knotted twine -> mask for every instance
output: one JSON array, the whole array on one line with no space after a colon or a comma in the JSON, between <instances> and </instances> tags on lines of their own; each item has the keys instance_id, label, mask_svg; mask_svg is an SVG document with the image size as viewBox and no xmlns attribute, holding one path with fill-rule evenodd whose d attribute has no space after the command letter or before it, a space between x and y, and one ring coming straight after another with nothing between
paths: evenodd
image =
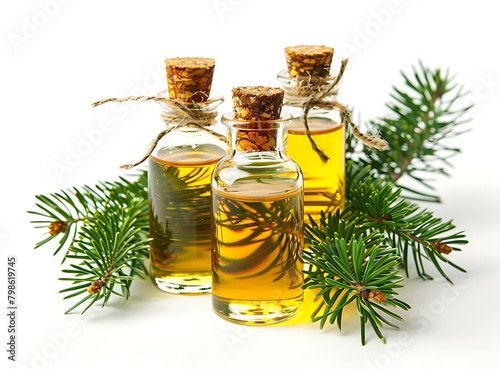
<instances>
[{"instance_id":1,"label":"knotted twine","mask_svg":"<svg viewBox=\"0 0 500 369\"><path fill-rule=\"evenodd\" d=\"M194 127L207 132L213 135L222 141L226 141L226 137L213 131L207 127L216 123L217 111L206 109L206 104L202 103L194 103L184 104L180 102L159 96L128 96L121 98L108 98L97 101L91 104L93 108L109 102L119 102L117 103L132 101L142 102L155 101L164 105L169 109L164 109L161 115L162 120L167 124L168 128L160 132L152 141L148 149L141 159L134 163L120 165L120 169L130 169L142 163L149 158L159 142L165 135L179 128L188 127Z\"/></svg>"},{"instance_id":2,"label":"knotted twine","mask_svg":"<svg viewBox=\"0 0 500 369\"><path fill-rule=\"evenodd\" d=\"M302 117L306 135L310 142L313 149L319 156L323 162L327 162L329 158L316 144L310 132L308 118L310 110L314 108L339 111L341 119L341 124L347 124L351 129L354 136L365 145L380 150L386 150L388 145L387 142L376 135L363 134L352 121L350 115L350 111L343 105L337 101L338 89L338 85L343 75L349 59L343 59L338 74L334 77L321 77L315 76L303 77L297 76L292 83L284 85L285 97L283 105L301 108L303 115Z\"/></svg>"}]
</instances>

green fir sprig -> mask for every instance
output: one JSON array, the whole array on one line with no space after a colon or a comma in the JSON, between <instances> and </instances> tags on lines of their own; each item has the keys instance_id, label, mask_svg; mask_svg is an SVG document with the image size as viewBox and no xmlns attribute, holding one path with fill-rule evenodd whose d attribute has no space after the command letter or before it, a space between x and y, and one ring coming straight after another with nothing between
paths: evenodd
<instances>
[{"instance_id":1,"label":"green fir sprig","mask_svg":"<svg viewBox=\"0 0 500 369\"><path fill-rule=\"evenodd\" d=\"M392 183L370 176L370 166L358 168L351 162L347 162L347 171L350 181L348 189L346 209L342 212L342 219L355 224L360 228L370 231L376 230L385 235L388 246L392 248L394 253L401 257L401 263L405 270L406 275L409 276L410 255L412 256L417 274L424 279L432 279L431 275L426 272L425 265L425 260L429 260L444 278L451 282L440 263L446 263L465 273L464 269L453 263L444 256L449 254L453 251L461 251L456 245L466 244L464 231L454 232L455 226L451 221L443 221L428 210L422 209L420 205L401 196L402 189Z\"/></svg>"},{"instance_id":2,"label":"green fir sprig","mask_svg":"<svg viewBox=\"0 0 500 369\"><path fill-rule=\"evenodd\" d=\"M460 152L459 148L447 146L446 140L467 132L461 128L468 120L465 116L471 105L459 105L464 95L461 87L453 83L448 73L443 74L440 69L433 71L419 63L420 70L413 69L413 77L402 74L405 88L395 88L387 105L390 111L387 116L370 122L375 131L388 143L388 150L378 151L359 144L352 135L346 138L346 205L343 211L335 215L323 215L319 224L311 220L311 224L306 226L306 243L312 246L304 252L304 258L310 265L304 288L319 288L320 303L312 315L314 321L320 321L320 328L327 322L341 326L342 311L350 303L355 303L361 323L361 335L362 345L366 342L365 326L368 321L379 338L386 341L381 331L382 322L394 327L388 320L382 318L381 313L400 321L400 316L381 306L386 305L407 309L409 305L395 298L394 288L402 288L401 279L398 272L401 267L409 278L409 266L413 264L419 277L423 279L432 279L425 266L430 263L448 282L453 283L444 269L443 263L465 273L464 269L444 256L461 249L456 246L468 243L463 232L455 232L452 221L443 221L431 212L420 207L419 201L440 202L429 182L434 174L449 176L450 158ZM379 274L370 272L374 259L380 267ZM367 297L374 291L380 292L378 301ZM415 186L401 185L401 179L406 180ZM381 285L385 286L384 290L374 288Z\"/></svg>"},{"instance_id":3,"label":"green fir sprig","mask_svg":"<svg viewBox=\"0 0 500 369\"><path fill-rule=\"evenodd\" d=\"M310 225L306 225L305 241L310 247L303 252L305 262L310 266L305 272L307 278L303 288L320 289L316 296L322 298L313 314L313 321L319 321L322 329L326 322L332 324L337 323L339 329L342 329L342 314L345 307L353 302L356 306L360 320L362 345L366 342L365 324L369 323L379 338L385 342L385 339L380 329L384 323L396 329L398 327L388 319L404 320L385 306L397 307L407 310L411 307L404 302L396 298L397 294L395 289L403 287L402 283L403 279L400 275L397 267L400 259L385 244L385 237L376 230L370 232L365 229L358 227L356 223L343 220L338 212L326 215L322 212L319 224L311 218Z\"/></svg>"},{"instance_id":4,"label":"green fir sprig","mask_svg":"<svg viewBox=\"0 0 500 369\"><path fill-rule=\"evenodd\" d=\"M347 164L347 172L350 179L346 197L347 201L345 209L336 213L322 214L319 224L310 218L310 224L306 224L305 243L311 246L303 252L305 261L311 266L306 273L306 282L304 288L321 288L317 296L322 298L312 315L313 321L321 320L321 329L327 321L332 324L336 322L341 330L342 310L350 303L355 303L360 318L362 345L366 343L365 325L368 321L378 337L385 342L381 329L383 323L396 328L389 320L383 318L383 314L398 320L403 320L400 316L385 307L409 309L409 305L402 301L394 298L397 294L394 289L403 287L400 269L404 270L406 277L409 277L409 266L413 264L419 277L426 280L434 278L426 271L426 264L430 262L446 280L452 283L441 264L447 264L465 273L465 270L444 256L454 251L461 251L456 245L466 244L465 235L461 232L453 232L454 226L451 221L444 222L426 210L422 210L419 205L401 197L401 190L392 183L370 176L370 166L358 167L350 160Z\"/></svg>"},{"instance_id":5,"label":"green fir sprig","mask_svg":"<svg viewBox=\"0 0 500 369\"><path fill-rule=\"evenodd\" d=\"M464 102L465 93L462 86L456 83L448 71L443 72L440 68L432 70L419 62L418 69L413 68L413 75L401 73L404 84L402 87L394 87L390 100L386 105L390 112L384 117L370 121L369 125L373 131L379 133L388 144L389 150L380 151L359 145L352 138L347 140L346 156L362 165L370 165L370 175L384 179L389 182L396 183L403 191L401 195L406 198L419 201L440 202L440 197L434 193L435 189L431 183L438 176L449 176L452 165L450 159L459 153L460 149L449 144L448 140L469 131L463 126L471 120L466 115L473 105Z\"/></svg>"},{"instance_id":6,"label":"green fir sprig","mask_svg":"<svg viewBox=\"0 0 500 369\"><path fill-rule=\"evenodd\" d=\"M427 175L449 175L450 158L461 150L446 145L446 140L466 131L461 128L467 121L465 114L472 106L459 106L463 88L453 83L448 73L443 74L439 69L433 71L420 64L412 76L403 75L404 87L394 88L388 116L369 122L388 144L388 150L382 151L359 147L350 136L346 142L346 204L342 212L324 213L318 223L311 218L305 230L306 249L302 253L307 266L304 289L316 289L319 303L311 318L323 328L328 322L341 328L344 309L351 304L355 306L360 320L362 345L367 341L366 325L370 326L384 343L383 325L396 328L395 322L403 318L393 309L407 310L411 306L397 298L397 290L403 287L404 276L409 277L411 264L415 267L417 275L424 280L433 278L427 267L432 265L444 279L452 282L445 270L446 266L466 271L451 261L448 255L467 243L463 232L456 232L452 221L444 221L422 208L418 201L439 201ZM67 312L87 302L84 312L98 300L105 306L113 295L128 298L133 278L147 276L145 262L148 258L148 239L149 235L147 174L143 171L136 176L58 192L36 197L36 210L30 212L36 219L32 221L36 227L48 229L48 234L35 247L57 241L56 254L64 249L64 280L72 284L61 291L68 298L81 297ZM400 184L405 180L415 186Z\"/></svg>"},{"instance_id":7,"label":"green fir sprig","mask_svg":"<svg viewBox=\"0 0 500 369\"><path fill-rule=\"evenodd\" d=\"M97 301L102 300L102 306L106 305L113 294L129 299L131 282L137 276L144 278L148 273L145 263L149 256L149 234L147 179L147 173L144 171L129 179L122 177L113 182L101 182L94 186L87 185L46 195L37 195L36 210L28 212L40 219L33 221L37 228L49 229L48 235L36 244L37 248L59 237L54 256L64 249L62 261L64 268L62 272L66 274L61 280L71 282L71 286L60 291L68 299L84 296L65 312L69 313L86 301L88 305L83 309L82 314Z\"/></svg>"}]
</instances>

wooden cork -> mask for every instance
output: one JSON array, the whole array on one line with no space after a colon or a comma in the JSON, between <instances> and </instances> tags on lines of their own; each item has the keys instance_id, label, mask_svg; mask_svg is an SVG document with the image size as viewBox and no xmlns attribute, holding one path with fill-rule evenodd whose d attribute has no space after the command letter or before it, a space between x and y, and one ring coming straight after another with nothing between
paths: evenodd
<instances>
[{"instance_id":1,"label":"wooden cork","mask_svg":"<svg viewBox=\"0 0 500 369\"><path fill-rule=\"evenodd\" d=\"M260 86L247 86L245 87L237 87L232 89L232 95L234 118L250 121L271 120L275 120L280 119L284 95L284 91L280 88Z\"/></svg>"},{"instance_id":2,"label":"wooden cork","mask_svg":"<svg viewBox=\"0 0 500 369\"><path fill-rule=\"evenodd\" d=\"M296 46L287 47L284 49L290 77L303 76L308 76L327 77L330 73L330 69L334 50L332 47L316 45L300 45Z\"/></svg>"},{"instance_id":3,"label":"wooden cork","mask_svg":"<svg viewBox=\"0 0 500 369\"><path fill-rule=\"evenodd\" d=\"M210 58L190 57L184 57L182 58L171 58L165 60L168 87L168 91L170 99L179 100L187 102L201 102L207 100L210 94L215 64L215 60Z\"/></svg>"},{"instance_id":4,"label":"wooden cork","mask_svg":"<svg viewBox=\"0 0 500 369\"><path fill-rule=\"evenodd\" d=\"M261 86L248 86L246 87L237 87L232 89L232 94L234 118L238 120L243 120L247 122L237 130L235 143L238 150L249 152L275 150L277 146L277 131L274 127L271 121L280 119L284 95L284 91L280 88L267 87Z\"/></svg>"}]
</instances>

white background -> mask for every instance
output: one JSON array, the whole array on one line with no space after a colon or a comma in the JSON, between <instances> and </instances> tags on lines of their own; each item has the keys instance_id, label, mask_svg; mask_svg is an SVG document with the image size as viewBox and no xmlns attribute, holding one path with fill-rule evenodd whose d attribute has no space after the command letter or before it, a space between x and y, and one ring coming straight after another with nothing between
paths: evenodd
<instances>
[{"instance_id":1,"label":"white background","mask_svg":"<svg viewBox=\"0 0 500 369\"><path fill-rule=\"evenodd\" d=\"M2 2L0 13L0 46L1 116L0 155L2 161L0 215L0 367L14 368L77 368L100 367L135 368L141 365L160 368L303 368L313 366L327 368L446 368L497 367L498 357L500 254L498 236L499 183L498 158L500 75L498 14L489 1L270 1L257 0L127 1L27 0ZM469 271L465 274L446 268L455 285L448 284L431 268L435 281L421 281L413 274L401 291L401 298L412 305L412 311L401 313L405 319L400 331L383 330L389 342L384 346L369 329L368 345L360 346L358 319L346 319L342 333L332 326L322 330L314 323L270 327L244 328L222 321L211 310L209 296L187 298L163 294L148 281L136 281L128 303L115 302L103 309L95 307L86 314L62 314L71 304L61 299L60 256L53 257L54 244L34 251L33 246L42 236L42 231L33 229L27 211L34 209L34 196L85 183L90 184L125 174L117 167L140 156L156 132L162 128L156 104L91 107L91 102L105 97L155 93L166 88L163 59L178 56L203 56L215 58L217 63L213 87L229 97L231 87L238 85L277 85L276 72L285 67L283 47L304 43L333 45L337 58L351 56L341 91L341 99L356 109L357 117L363 121L385 114L392 84L401 86L400 69L409 74L419 60L433 68L449 69L476 104L470 115L472 131L448 143L460 147L463 152L452 160L451 178L439 177L434 185L444 204L428 205L440 218L454 220L458 230L465 230L470 243L449 257ZM18 280L17 363L7 362L6 267L8 254L17 256Z\"/></svg>"}]
</instances>

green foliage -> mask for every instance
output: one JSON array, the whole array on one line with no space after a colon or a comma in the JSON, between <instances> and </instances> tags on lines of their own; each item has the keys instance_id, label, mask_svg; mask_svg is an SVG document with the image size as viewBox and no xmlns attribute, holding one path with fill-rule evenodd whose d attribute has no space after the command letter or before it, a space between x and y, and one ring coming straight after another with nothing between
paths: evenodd
<instances>
[{"instance_id":1,"label":"green foliage","mask_svg":"<svg viewBox=\"0 0 500 369\"><path fill-rule=\"evenodd\" d=\"M379 151L365 147L359 148L354 140L348 138L347 157L363 165L369 165L371 169L370 174L398 184L402 178L409 184L407 185L399 184L406 198L421 201L439 202L440 198L433 192L434 189L430 182L438 175L449 176L450 159L460 152L460 148L448 146L445 141L468 131L462 128L469 120L466 115L473 105L463 105L461 100L465 95L461 86L455 84L448 72L444 72L440 69L432 70L426 67L420 61L418 70L414 68L412 77L402 73L404 87L394 87L391 101L387 104L389 115L370 122L373 131L379 132L384 140L388 142L389 150Z\"/></svg>"},{"instance_id":2,"label":"green foliage","mask_svg":"<svg viewBox=\"0 0 500 369\"><path fill-rule=\"evenodd\" d=\"M65 249L62 263L69 266L61 271L69 276L60 279L71 282L72 286L60 291L68 299L84 294L83 298L66 311L67 314L83 303L88 302L84 312L97 301L102 300L102 306L106 305L112 295L128 298L131 283L136 276L145 277L148 273L144 263L148 258L149 231L147 185L147 172L142 172L133 180L122 178L114 182L102 182L92 187L86 185L81 188L74 188L47 195L37 195L36 211L28 212L41 220L33 221L37 228L49 228L49 235L36 244L37 248L60 236L54 255ZM75 260L80 262L76 264L71 262Z\"/></svg>"},{"instance_id":3,"label":"green foliage","mask_svg":"<svg viewBox=\"0 0 500 369\"><path fill-rule=\"evenodd\" d=\"M361 340L365 344L365 325L368 321L378 337L385 341L380 329L383 322L395 328L395 326L380 315L385 314L397 320L402 318L382 305L408 309L409 305L393 297L397 294L393 289L403 287L399 273L402 267L409 277L409 265L414 264L419 277L423 279L433 279L426 271L426 263L430 262L445 279L452 283L441 264L445 263L463 272L466 271L443 256L442 252L460 251L460 248L448 246L467 243L462 232L451 232L455 227L451 221L444 222L428 211L420 209L419 205L400 197L401 190L392 183L369 175L370 166L358 167L350 160L347 164L347 172L350 179L346 196L347 200L345 209L335 214L323 214L319 225L310 218L310 225L306 225L305 243L311 247L303 252L305 261L310 264L304 288L320 288L322 300L312 316L313 321L321 321L320 328L328 321L331 325L336 321L341 329L342 310L350 303L355 303L361 322ZM384 299L383 304L366 299L361 291L375 291L383 293Z\"/></svg>"},{"instance_id":4,"label":"green foliage","mask_svg":"<svg viewBox=\"0 0 500 369\"><path fill-rule=\"evenodd\" d=\"M394 87L393 100L388 104L390 115L370 123L390 145L387 151L379 151L359 146L353 135L346 137L346 204L341 214L323 216L319 224L311 220L311 225L306 227L306 243L311 247L304 251L304 258L310 265L304 288L319 288L320 304L312 315L314 321L320 321L320 326L336 322L341 329L342 310L351 302L356 305L361 324L361 338L363 345L366 340L365 326L368 321L378 337L385 341L380 329L383 322L394 327L388 320L383 318L383 314L401 321L401 317L382 305L405 309L410 306L395 298L395 288L401 288L400 268L409 276L409 267L413 262L418 276L423 279L432 279L426 268L429 263L448 281L452 282L444 269L445 264L464 272L465 270L449 260L445 255L460 250L457 246L468 243L463 232L454 232L453 221L443 221L421 207L416 201L440 201L425 175L448 175L449 159L461 150L446 146L444 140L466 132L458 129L467 121L464 117L471 106L457 107L462 94L462 88L453 84L448 74L443 75L440 70L432 71L420 64L420 70L415 70L412 78L403 74L406 90ZM363 291L380 291L385 298L378 301L370 300ZM400 186L400 178L408 180L417 187Z\"/></svg>"},{"instance_id":5,"label":"green foliage","mask_svg":"<svg viewBox=\"0 0 500 369\"><path fill-rule=\"evenodd\" d=\"M387 317L402 321L401 317L384 306L398 307L405 310L410 309L409 305L397 299L395 289L403 287L401 283L403 279L398 273L399 257L385 246L385 239L382 234L376 231L369 232L365 229L358 227L356 223L344 221L338 212L327 216L323 212L319 225L311 217L311 225L306 225L305 240L310 246L304 253L304 261L309 264L309 268L306 272L306 281L304 288L320 289L317 295L322 297L321 301L313 315L313 321L320 321L320 328L324 326L327 321L331 324L337 323L340 330L342 326L342 314L345 307L355 302L361 325L361 339L363 346L366 341L365 325L369 322L378 337L385 342L385 339L380 329L384 323L392 327L397 328Z\"/></svg>"},{"instance_id":6,"label":"green foliage","mask_svg":"<svg viewBox=\"0 0 500 369\"><path fill-rule=\"evenodd\" d=\"M347 172L350 179L348 190L346 207L342 214L343 219L358 225L358 227L367 231L372 231L376 230L385 235L387 244L392 248L394 253L401 257L401 262L408 277L409 256L412 255L418 275L424 279L433 279L430 275L426 273L424 260L430 260L442 276L451 282L439 262L447 263L461 271L465 271L442 255L440 245L444 244L451 248L446 252L461 251L458 247L450 246L466 244L464 232L452 232L455 227L451 221L443 222L440 218L436 218L432 212L423 209L417 204L401 197L402 188L397 188L394 184L368 175L363 179L358 179L351 172L357 170L352 162L347 162ZM361 172L369 173L370 166L365 166Z\"/></svg>"}]
</instances>

